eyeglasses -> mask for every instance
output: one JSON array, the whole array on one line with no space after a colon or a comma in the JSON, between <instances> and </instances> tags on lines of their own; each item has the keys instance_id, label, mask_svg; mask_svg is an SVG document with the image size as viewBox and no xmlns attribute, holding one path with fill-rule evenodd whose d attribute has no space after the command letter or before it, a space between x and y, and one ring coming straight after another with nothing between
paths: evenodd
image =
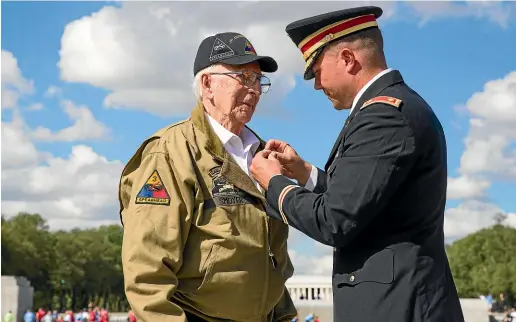
<instances>
[{"instance_id":1,"label":"eyeglasses","mask_svg":"<svg viewBox=\"0 0 516 322\"><path fill-rule=\"evenodd\" d=\"M271 84L270 80L267 76L251 71L233 71L235 72L213 73L209 73L212 75L239 75L243 85L249 87L253 86L258 79L260 81L261 91L262 93L266 93L270 90Z\"/></svg>"}]
</instances>

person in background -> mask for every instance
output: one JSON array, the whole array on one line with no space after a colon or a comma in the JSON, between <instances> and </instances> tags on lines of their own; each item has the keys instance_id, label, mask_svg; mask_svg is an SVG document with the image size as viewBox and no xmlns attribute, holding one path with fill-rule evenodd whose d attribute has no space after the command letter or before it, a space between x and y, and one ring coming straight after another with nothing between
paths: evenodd
<instances>
[{"instance_id":1,"label":"person in background","mask_svg":"<svg viewBox=\"0 0 516 322\"><path fill-rule=\"evenodd\" d=\"M52 312L51 311L47 311L47 313L41 318L41 322L53 322L52 316Z\"/></svg>"},{"instance_id":2,"label":"person in background","mask_svg":"<svg viewBox=\"0 0 516 322\"><path fill-rule=\"evenodd\" d=\"M89 322L96 322L96 316L95 309L94 309L90 306L89 305L88 312L89 312L88 319Z\"/></svg>"},{"instance_id":3,"label":"person in background","mask_svg":"<svg viewBox=\"0 0 516 322\"><path fill-rule=\"evenodd\" d=\"M3 321L6 322L14 322L14 316L11 310L9 310L4 316L4 317Z\"/></svg>"},{"instance_id":4,"label":"person in background","mask_svg":"<svg viewBox=\"0 0 516 322\"><path fill-rule=\"evenodd\" d=\"M100 313L99 322L107 322L109 321L109 317L107 308L102 308L100 311Z\"/></svg>"},{"instance_id":5,"label":"person in background","mask_svg":"<svg viewBox=\"0 0 516 322\"><path fill-rule=\"evenodd\" d=\"M25 314L24 317L24 322L34 322L36 321L36 317L32 310L28 309Z\"/></svg>"},{"instance_id":6,"label":"person in background","mask_svg":"<svg viewBox=\"0 0 516 322\"><path fill-rule=\"evenodd\" d=\"M45 315L45 311L44 309L40 307L36 313L36 320L37 322L41 321L42 317Z\"/></svg>"},{"instance_id":7,"label":"person in background","mask_svg":"<svg viewBox=\"0 0 516 322\"><path fill-rule=\"evenodd\" d=\"M128 313L128 316L127 321L130 322L136 322L137 320L137 319L133 311L131 309Z\"/></svg>"}]
</instances>

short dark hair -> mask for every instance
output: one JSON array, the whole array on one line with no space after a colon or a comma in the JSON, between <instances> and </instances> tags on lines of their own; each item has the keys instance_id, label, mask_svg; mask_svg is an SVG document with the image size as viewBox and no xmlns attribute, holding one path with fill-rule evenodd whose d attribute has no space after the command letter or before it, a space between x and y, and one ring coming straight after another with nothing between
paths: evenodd
<instances>
[{"instance_id":1,"label":"short dark hair","mask_svg":"<svg viewBox=\"0 0 516 322\"><path fill-rule=\"evenodd\" d=\"M359 50L365 50L368 54L371 60L378 60L378 63L385 64L384 45L383 36L381 30L378 28L370 28L355 33L351 35L345 37L338 40L333 44L331 49L336 49L341 46L338 44L348 44L352 43L357 46L356 49Z\"/></svg>"}]
</instances>

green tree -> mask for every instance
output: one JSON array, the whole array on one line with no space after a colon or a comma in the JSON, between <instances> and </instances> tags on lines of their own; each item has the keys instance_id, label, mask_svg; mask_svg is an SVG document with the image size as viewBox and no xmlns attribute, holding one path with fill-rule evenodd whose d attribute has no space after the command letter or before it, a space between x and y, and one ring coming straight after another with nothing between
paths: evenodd
<instances>
[{"instance_id":1,"label":"green tree","mask_svg":"<svg viewBox=\"0 0 516 322\"><path fill-rule=\"evenodd\" d=\"M509 297L516 295L516 229L502 225L498 223L491 227L483 229L475 233L456 241L451 246L447 247L447 251L459 296L464 297L476 297L482 294L497 294L502 292L506 293Z\"/></svg>"},{"instance_id":2,"label":"green tree","mask_svg":"<svg viewBox=\"0 0 516 322\"><path fill-rule=\"evenodd\" d=\"M95 305L108 307L112 311L124 311L128 309L128 304L125 297L121 261L121 247L123 231L120 225L103 226L93 229L76 229L69 231L49 231L46 221L38 214L21 213L8 219L2 216L2 275L24 276L28 278L35 290L34 306L58 309L70 309L79 310L86 307L92 301Z\"/></svg>"}]
</instances>

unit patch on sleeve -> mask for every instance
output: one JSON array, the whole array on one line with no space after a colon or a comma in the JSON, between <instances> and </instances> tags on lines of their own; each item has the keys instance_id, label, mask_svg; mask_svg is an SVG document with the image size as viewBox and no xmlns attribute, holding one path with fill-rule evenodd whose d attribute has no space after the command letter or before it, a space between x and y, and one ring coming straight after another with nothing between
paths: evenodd
<instances>
[{"instance_id":1,"label":"unit patch on sleeve","mask_svg":"<svg viewBox=\"0 0 516 322\"><path fill-rule=\"evenodd\" d=\"M220 174L221 170L221 166L217 166L209 170L209 174L212 179L213 185L212 192L212 196L214 201L217 206L225 206L243 204L252 204L253 197L244 191L240 189L232 184L224 177Z\"/></svg>"},{"instance_id":2,"label":"unit patch on sleeve","mask_svg":"<svg viewBox=\"0 0 516 322\"><path fill-rule=\"evenodd\" d=\"M135 203L140 204L168 205L170 204L170 196L166 188L163 183L161 178L157 170L154 170L150 177L147 180L136 197Z\"/></svg>"},{"instance_id":3,"label":"unit patch on sleeve","mask_svg":"<svg viewBox=\"0 0 516 322\"><path fill-rule=\"evenodd\" d=\"M360 109L362 109L366 107L375 103L379 103L386 104L396 107L399 107L402 102L403 101L397 98L386 96L377 96L367 101L362 105Z\"/></svg>"}]
</instances>

